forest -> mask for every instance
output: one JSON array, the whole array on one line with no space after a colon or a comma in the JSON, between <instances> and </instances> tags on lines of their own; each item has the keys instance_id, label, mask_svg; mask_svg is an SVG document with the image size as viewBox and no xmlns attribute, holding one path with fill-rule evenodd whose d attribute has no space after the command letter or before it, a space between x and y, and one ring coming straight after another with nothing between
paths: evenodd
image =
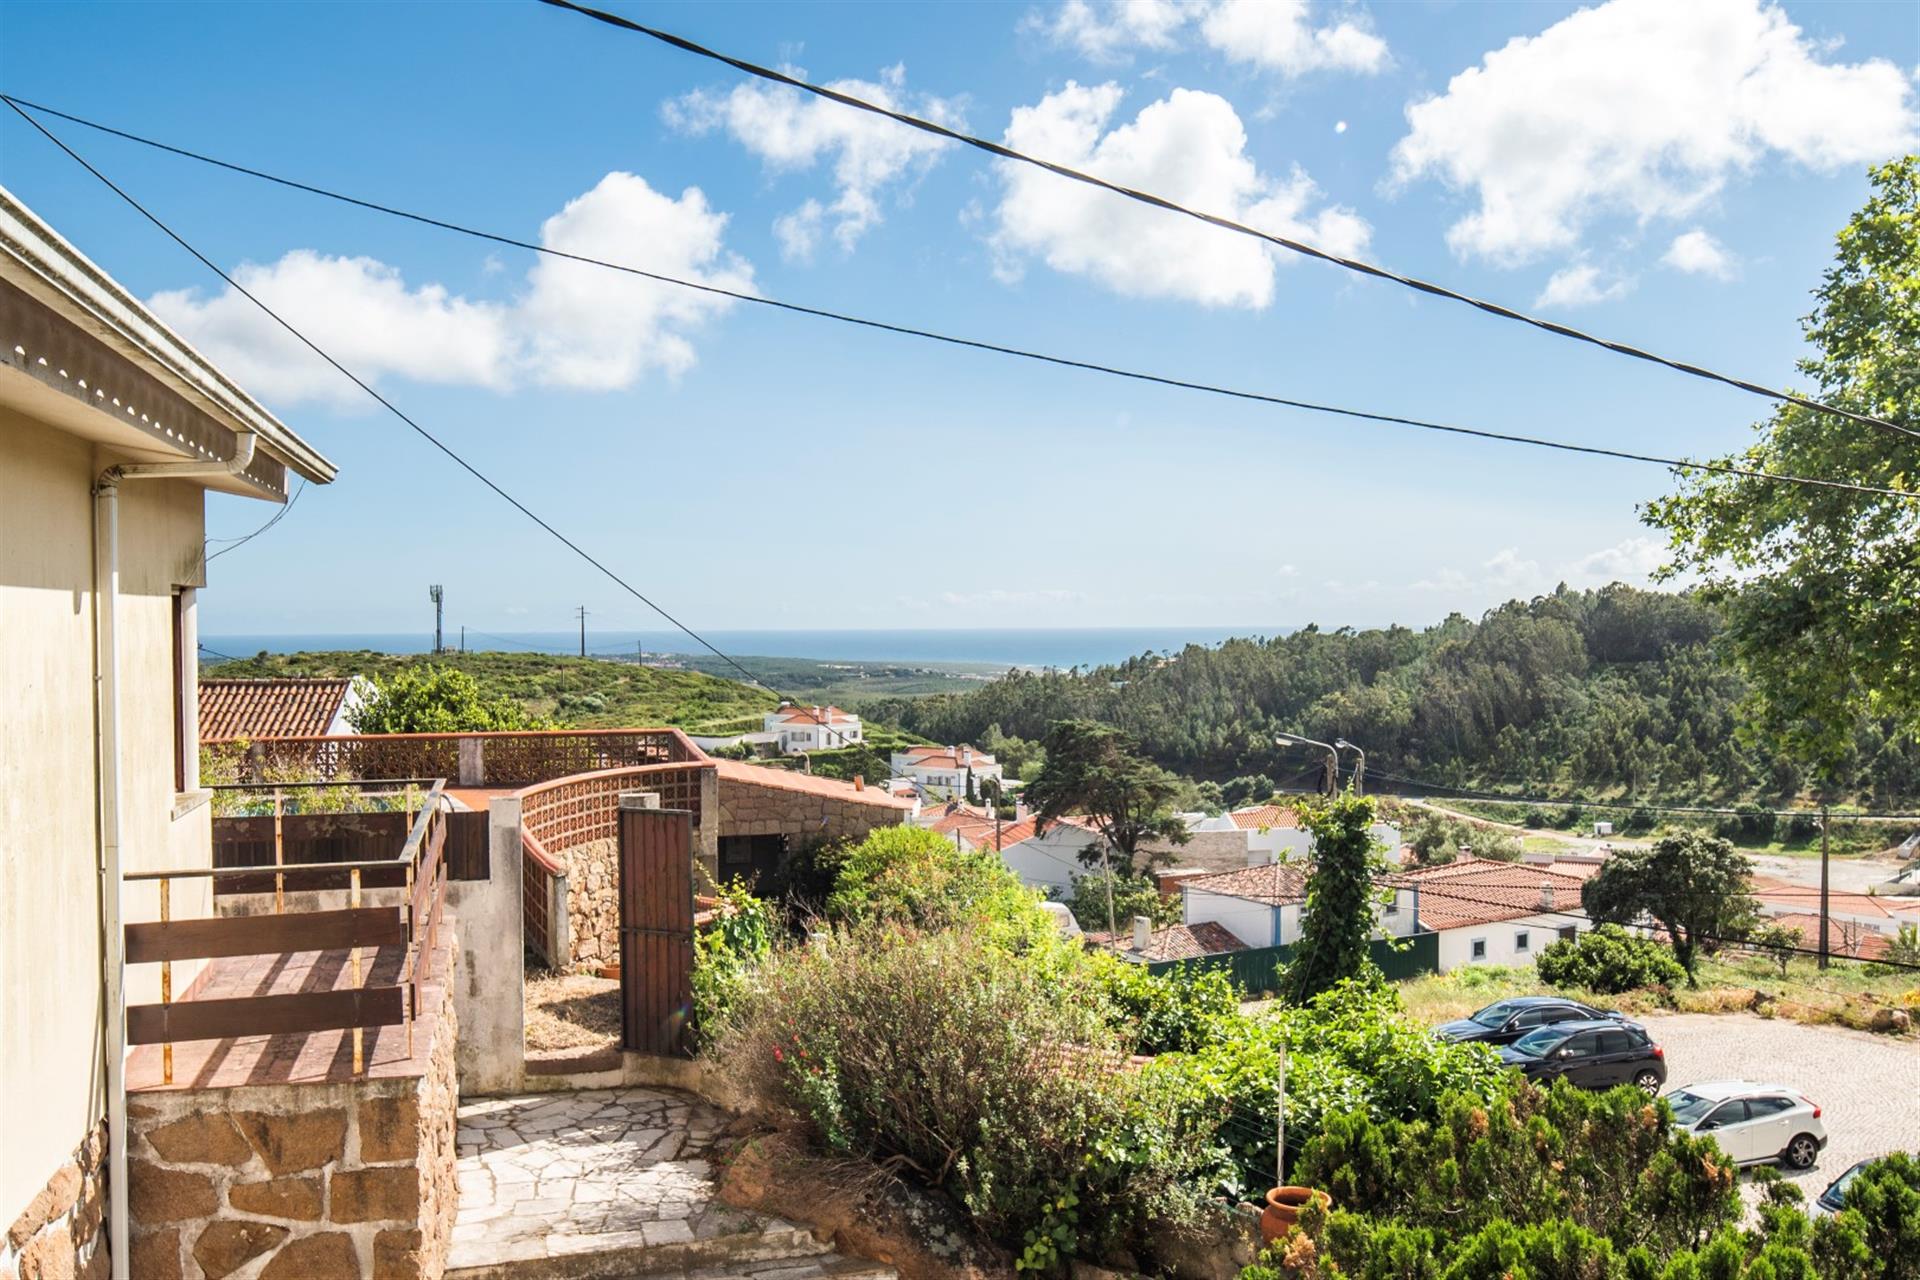
<instances>
[{"instance_id":1,"label":"forest","mask_svg":"<svg viewBox=\"0 0 1920 1280\"><path fill-rule=\"evenodd\" d=\"M972 692L927 697L878 699L860 704L867 717L945 742L1041 738L1055 721L1076 716L1114 724L1133 734L1157 763L1199 781L1258 774L1310 784L1320 764L1302 749L1275 746L1278 730L1330 742L1342 736L1366 750L1368 777L1376 789L1463 788L1570 798L1721 802L1756 798L1784 803L1807 798L1811 773L1803 762L1751 726L1744 679L1724 650L1719 608L1692 594L1651 591L1616 584L1595 591L1569 590L1502 605L1474 621L1455 613L1429 629L1318 630L1138 656L1118 665L1047 674L1017 670ZM1890 721L1856 723L1835 802L1892 807L1920 797L1920 745Z\"/></svg>"}]
</instances>

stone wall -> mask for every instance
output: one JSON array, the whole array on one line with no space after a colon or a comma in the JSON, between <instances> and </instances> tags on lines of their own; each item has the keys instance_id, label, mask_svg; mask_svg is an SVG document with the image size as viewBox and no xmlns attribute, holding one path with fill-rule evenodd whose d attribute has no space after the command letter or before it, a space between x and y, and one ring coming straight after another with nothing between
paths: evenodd
<instances>
[{"instance_id":1,"label":"stone wall","mask_svg":"<svg viewBox=\"0 0 1920 1280\"><path fill-rule=\"evenodd\" d=\"M859 839L875 828L905 822L911 808L883 798L878 790L855 791L851 784L726 762L719 775L719 837L781 834L790 837L790 844L845 838Z\"/></svg>"},{"instance_id":2,"label":"stone wall","mask_svg":"<svg viewBox=\"0 0 1920 1280\"><path fill-rule=\"evenodd\" d=\"M619 963L618 838L587 841L562 852L567 871L569 939L573 964L597 967Z\"/></svg>"},{"instance_id":3,"label":"stone wall","mask_svg":"<svg viewBox=\"0 0 1920 1280\"><path fill-rule=\"evenodd\" d=\"M233 1277L237 1280L310 1280L320 1277L408 1280L442 1275L456 1210L456 1013L448 990L428 987L415 1037L431 1036L423 1073L336 1082L142 1092L128 1106L132 1280Z\"/></svg>"},{"instance_id":4,"label":"stone wall","mask_svg":"<svg viewBox=\"0 0 1920 1280\"><path fill-rule=\"evenodd\" d=\"M0 1276L6 1280L95 1280L109 1275L109 1251L105 1229L107 1132L103 1121L56 1171L14 1222L0 1246Z\"/></svg>"}]
</instances>

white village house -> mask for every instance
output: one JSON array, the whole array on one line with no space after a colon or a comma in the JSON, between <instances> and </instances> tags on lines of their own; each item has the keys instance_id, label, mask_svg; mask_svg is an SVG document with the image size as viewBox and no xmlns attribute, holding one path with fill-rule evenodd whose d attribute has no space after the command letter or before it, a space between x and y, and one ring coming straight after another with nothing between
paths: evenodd
<instances>
[{"instance_id":1,"label":"white village house","mask_svg":"<svg viewBox=\"0 0 1920 1280\"><path fill-rule=\"evenodd\" d=\"M1520 965L1531 963L1545 946L1591 927L1581 903L1581 888L1587 876L1570 869L1463 857L1455 862L1398 873L1394 880L1415 893L1420 928L1439 934L1438 968L1441 974L1471 964Z\"/></svg>"},{"instance_id":2,"label":"white village house","mask_svg":"<svg viewBox=\"0 0 1920 1280\"><path fill-rule=\"evenodd\" d=\"M1221 926L1248 947L1286 946L1299 941L1309 867L1302 861L1261 865L1187 879L1181 884L1182 920L1189 930L1208 924ZM1376 906L1376 922L1382 935L1405 936L1418 931L1417 891L1411 887L1399 887L1391 899Z\"/></svg>"},{"instance_id":3,"label":"white village house","mask_svg":"<svg viewBox=\"0 0 1920 1280\"><path fill-rule=\"evenodd\" d=\"M978 751L965 744L954 746L920 746L893 753L889 761L893 774L913 779L919 785L957 794L965 794L970 776L977 788L989 781L1004 782L1003 768L990 753Z\"/></svg>"},{"instance_id":4,"label":"white village house","mask_svg":"<svg viewBox=\"0 0 1920 1280\"><path fill-rule=\"evenodd\" d=\"M803 707L784 702L780 707L764 716L764 731L774 736L778 750L783 754L839 749L864 741L860 716L831 705Z\"/></svg>"}]
</instances>

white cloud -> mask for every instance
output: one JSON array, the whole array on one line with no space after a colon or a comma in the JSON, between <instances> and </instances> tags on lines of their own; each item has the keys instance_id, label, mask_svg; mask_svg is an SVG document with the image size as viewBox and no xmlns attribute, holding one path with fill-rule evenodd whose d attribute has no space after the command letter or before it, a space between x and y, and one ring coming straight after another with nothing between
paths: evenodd
<instances>
[{"instance_id":1,"label":"white cloud","mask_svg":"<svg viewBox=\"0 0 1920 1280\"><path fill-rule=\"evenodd\" d=\"M887 187L919 175L949 143L916 129L785 86L746 83L721 95L700 89L663 105L662 112L669 125L696 136L722 128L774 171L811 170L821 159L831 159L837 195L829 205L812 199L775 222L776 235L788 257L809 258L817 246L822 227L831 217L833 238L843 251L850 251L864 233L883 220L881 197ZM850 79L833 82L828 87L891 109L904 110L953 127L963 123L956 106L938 98L906 94L902 66L884 70L879 83Z\"/></svg>"},{"instance_id":2,"label":"white cloud","mask_svg":"<svg viewBox=\"0 0 1920 1280\"><path fill-rule=\"evenodd\" d=\"M1635 536L1580 558L1563 567L1562 576L1570 584L1578 587L1599 586L1618 581L1641 586L1651 580L1652 574L1667 560L1668 546L1662 539L1645 536Z\"/></svg>"},{"instance_id":3,"label":"white cloud","mask_svg":"<svg viewBox=\"0 0 1920 1280\"><path fill-rule=\"evenodd\" d=\"M1780 8L1755 0L1613 0L1571 15L1535 37L1517 37L1452 79L1445 93L1407 107L1410 129L1392 154L1395 183L1431 177L1476 195L1479 207L1448 229L1453 250L1510 266L1574 246L1591 220L1612 213L1645 222L1693 216L1735 178L1776 156L1822 172L1886 159L1912 146L1920 129L1907 76L1889 61L1829 63Z\"/></svg>"},{"instance_id":4,"label":"white cloud","mask_svg":"<svg viewBox=\"0 0 1920 1280\"><path fill-rule=\"evenodd\" d=\"M1231 60L1292 77L1323 69L1370 73L1382 70L1390 61L1387 46L1370 28L1362 12L1350 9L1351 16L1317 26L1311 0L1069 0L1054 10L1030 13L1021 25L1100 63L1122 62L1137 51L1169 52L1179 47L1184 31L1196 28L1201 42Z\"/></svg>"},{"instance_id":5,"label":"white cloud","mask_svg":"<svg viewBox=\"0 0 1920 1280\"><path fill-rule=\"evenodd\" d=\"M1568 309L1593 305L1623 297L1632 288L1632 280L1620 277L1603 283L1599 269L1589 264L1573 264L1554 273L1536 299L1534 305L1539 308L1555 308Z\"/></svg>"},{"instance_id":6,"label":"white cloud","mask_svg":"<svg viewBox=\"0 0 1920 1280\"><path fill-rule=\"evenodd\" d=\"M1676 236L1661 260L1667 265L1687 274L1701 274L1724 280L1733 276L1735 265L1732 258L1720 243L1704 229L1696 228Z\"/></svg>"},{"instance_id":7,"label":"white cloud","mask_svg":"<svg viewBox=\"0 0 1920 1280\"><path fill-rule=\"evenodd\" d=\"M1037 12L1028 15L1022 26L1040 32L1057 44L1070 46L1094 61L1113 62L1124 59L1133 49L1169 50L1176 46L1175 34L1190 18L1192 5L1181 0L1069 0L1049 15Z\"/></svg>"},{"instance_id":8,"label":"white cloud","mask_svg":"<svg viewBox=\"0 0 1920 1280\"><path fill-rule=\"evenodd\" d=\"M337 257L297 248L271 264L242 264L234 279L370 383L392 377L505 391L526 382L593 390L624 388L652 369L679 374L695 360L690 335L703 321L733 305L728 300L542 255L530 269L522 295L509 301L469 300L433 283L409 288L398 269L368 257ZM727 216L711 210L697 187L671 199L634 175L615 172L545 222L541 243L560 250L622 262L645 244L649 269L745 292L752 291L751 268L721 245ZM197 290L166 291L150 299L151 308L248 389L279 404L318 400L348 403L363 394L231 287L210 297Z\"/></svg>"},{"instance_id":9,"label":"white cloud","mask_svg":"<svg viewBox=\"0 0 1920 1280\"><path fill-rule=\"evenodd\" d=\"M1667 549L1662 539L1634 535L1617 544L1546 568L1540 561L1525 557L1517 547L1507 547L1495 553L1472 572L1446 566L1410 586L1415 591L1483 601L1526 598L1550 592L1563 583L1575 589L1592 589L1618 581L1641 587L1649 583L1655 570L1665 562Z\"/></svg>"},{"instance_id":10,"label":"white cloud","mask_svg":"<svg viewBox=\"0 0 1920 1280\"><path fill-rule=\"evenodd\" d=\"M1389 64L1388 46L1360 21L1346 19L1324 26L1313 25L1312 6L1305 0L1222 0L1205 11L1199 23L1204 41L1229 59L1292 76L1319 70L1340 70L1374 74Z\"/></svg>"},{"instance_id":11,"label":"white cloud","mask_svg":"<svg viewBox=\"0 0 1920 1280\"><path fill-rule=\"evenodd\" d=\"M1118 85L1083 86L1073 82L1035 105L1016 109L1004 139L1009 146L1340 253L1358 253L1370 237L1369 225L1349 208L1324 204L1315 183L1298 168L1284 181L1261 174L1246 150L1246 131L1230 103L1211 93L1180 89L1142 109L1132 121L1107 129L1123 95ZM1151 208L1025 165L1001 163L1004 187L990 241L1001 278L1018 278L1028 255L1036 255L1056 271L1088 277L1129 296L1179 298L1217 306L1266 307L1273 296L1274 252L1260 242Z\"/></svg>"}]
</instances>

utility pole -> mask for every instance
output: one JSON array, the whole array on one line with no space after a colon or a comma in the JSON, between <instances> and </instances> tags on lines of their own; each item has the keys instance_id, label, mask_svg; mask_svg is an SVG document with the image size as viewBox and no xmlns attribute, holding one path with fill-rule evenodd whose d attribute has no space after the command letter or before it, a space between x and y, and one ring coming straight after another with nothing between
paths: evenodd
<instances>
[{"instance_id":1,"label":"utility pole","mask_svg":"<svg viewBox=\"0 0 1920 1280\"><path fill-rule=\"evenodd\" d=\"M585 621L589 611L583 605L577 607L576 611L579 622L579 656L584 658L586 653Z\"/></svg>"},{"instance_id":2,"label":"utility pole","mask_svg":"<svg viewBox=\"0 0 1920 1280\"><path fill-rule=\"evenodd\" d=\"M1829 843L1830 811L1828 805L1823 802L1821 813L1821 869L1820 880L1819 969L1826 970L1829 964Z\"/></svg>"},{"instance_id":3,"label":"utility pole","mask_svg":"<svg viewBox=\"0 0 1920 1280\"><path fill-rule=\"evenodd\" d=\"M1325 794L1333 796L1338 794L1338 758L1336 748L1332 745L1289 733L1279 733L1276 738L1276 744L1281 746L1292 745L1307 746L1326 752Z\"/></svg>"},{"instance_id":4,"label":"utility pole","mask_svg":"<svg viewBox=\"0 0 1920 1280\"><path fill-rule=\"evenodd\" d=\"M444 592L442 585L434 584L429 587L430 598L434 606L435 615L434 636L432 652L436 657L443 652L443 641L442 628Z\"/></svg>"},{"instance_id":5,"label":"utility pole","mask_svg":"<svg viewBox=\"0 0 1920 1280\"><path fill-rule=\"evenodd\" d=\"M466 652L465 637L466 628L465 624L462 624L460 638L460 651L463 656Z\"/></svg>"},{"instance_id":6,"label":"utility pole","mask_svg":"<svg viewBox=\"0 0 1920 1280\"><path fill-rule=\"evenodd\" d=\"M1356 745L1343 738L1338 738L1334 745L1339 749L1352 751L1356 757L1353 775L1353 788L1356 795L1364 795L1364 784L1365 752Z\"/></svg>"}]
</instances>

